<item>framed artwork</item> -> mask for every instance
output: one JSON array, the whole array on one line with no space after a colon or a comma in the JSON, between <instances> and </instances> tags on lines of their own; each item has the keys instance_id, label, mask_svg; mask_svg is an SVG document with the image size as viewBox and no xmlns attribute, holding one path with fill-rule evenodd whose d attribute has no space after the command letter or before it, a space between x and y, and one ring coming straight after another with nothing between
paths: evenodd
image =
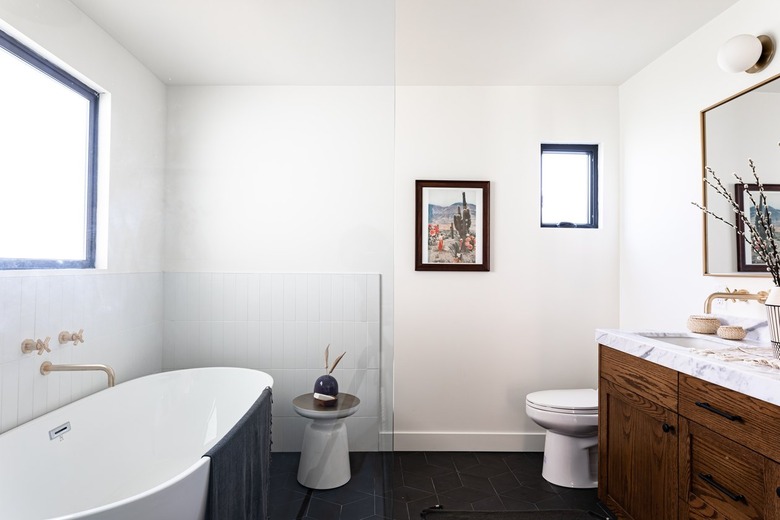
<instances>
[{"instance_id":1,"label":"framed artwork","mask_svg":"<svg viewBox=\"0 0 780 520\"><path fill-rule=\"evenodd\" d=\"M750 248L745 239L751 240L750 231L746 229L741 219L737 219L737 262L738 272L761 272L766 273L766 265L760 257ZM780 242L780 207L780 184L763 184L771 221L777 227L774 238ZM754 198L758 203L759 189L757 184L736 184L735 189L735 200L741 211L754 222L756 218L756 209L749 197L745 197L743 186L753 194ZM745 233L744 237L739 233Z\"/></svg>"},{"instance_id":2,"label":"framed artwork","mask_svg":"<svg viewBox=\"0 0 780 520\"><path fill-rule=\"evenodd\" d=\"M415 271L490 271L490 227L489 223L490 189L490 181L449 181L417 180L415 202Z\"/></svg>"}]
</instances>

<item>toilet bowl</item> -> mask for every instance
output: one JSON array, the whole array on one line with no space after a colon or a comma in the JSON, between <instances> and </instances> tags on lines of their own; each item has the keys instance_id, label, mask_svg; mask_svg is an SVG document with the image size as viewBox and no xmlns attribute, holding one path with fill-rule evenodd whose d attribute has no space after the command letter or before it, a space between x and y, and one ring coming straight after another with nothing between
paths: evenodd
<instances>
[{"instance_id":1,"label":"toilet bowl","mask_svg":"<svg viewBox=\"0 0 780 520\"><path fill-rule=\"evenodd\" d=\"M598 392L593 389L570 389L568 390L549 390L530 393L526 398L526 412L529 418L547 430L545 436L544 459L542 475L548 482L560 486L574 488L597 488L597 448Z\"/></svg>"}]
</instances>

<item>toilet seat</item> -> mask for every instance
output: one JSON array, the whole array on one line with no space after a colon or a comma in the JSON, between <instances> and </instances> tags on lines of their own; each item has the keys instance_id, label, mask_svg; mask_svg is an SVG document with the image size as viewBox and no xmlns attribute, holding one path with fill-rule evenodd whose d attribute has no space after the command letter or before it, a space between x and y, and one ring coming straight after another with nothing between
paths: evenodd
<instances>
[{"instance_id":1,"label":"toilet seat","mask_svg":"<svg viewBox=\"0 0 780 520\"><path fill-rule=\"evenodd\" d=\"M598 413L598 391L594 389L569 389L565 390L550 390L534 392L527 395L526 400L526 404L531 407L540 410L561 413L581 415L589 415Z\"/></svg>"}]
</instances>

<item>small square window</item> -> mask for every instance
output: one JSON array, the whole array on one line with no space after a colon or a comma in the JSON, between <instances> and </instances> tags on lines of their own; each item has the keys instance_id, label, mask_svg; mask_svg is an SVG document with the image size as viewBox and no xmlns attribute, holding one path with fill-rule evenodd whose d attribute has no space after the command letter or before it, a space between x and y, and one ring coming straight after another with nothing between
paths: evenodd
<instances>
[{"instance_id":1,"label":"small square window","mask_svg":"<svg viewBox=\"0 0 780 520\"><path fill-rule=\"evenodd\" d=\"M598 145L564 144L541 144L541 227L584 228L598 228L597 168L598 160Z\"/></svg>"}]
</instances>

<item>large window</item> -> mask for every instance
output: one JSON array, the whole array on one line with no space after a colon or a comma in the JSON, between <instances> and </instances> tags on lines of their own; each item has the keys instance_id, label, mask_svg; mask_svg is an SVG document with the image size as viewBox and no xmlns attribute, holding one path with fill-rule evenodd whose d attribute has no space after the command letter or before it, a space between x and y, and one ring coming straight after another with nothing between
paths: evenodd
<instances>
[{"instance_id":1,"label":"large window","mask_svg":"<svg viewBox=\"0 0 780 520\"><path fill-rule=\"evenodd\" d=\"M577 144L541 144L541 227L557 227L598 228L598 193L597 184L598 146Z\"/></svg>"},{"instance_id":2,"label":"large window","mask_svg":"<svg viewBox=\"0 0 780 520\"><path fill-rule=\"evenodd\" d=\"M90 268L95 266L96 191L98 92L4 33L0 32L0 155L0 269L62 268Z\"/></svg>"}]
</instances>

